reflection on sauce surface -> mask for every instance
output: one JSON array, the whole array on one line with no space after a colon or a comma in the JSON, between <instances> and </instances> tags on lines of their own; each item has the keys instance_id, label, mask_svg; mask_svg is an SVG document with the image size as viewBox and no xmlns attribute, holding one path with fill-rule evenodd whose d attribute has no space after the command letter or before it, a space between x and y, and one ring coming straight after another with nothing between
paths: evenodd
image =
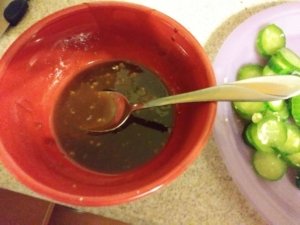
<instances>
[{"instance_id":1,"label":"reflection on sauce surface","mask_svg":"<svg viewBox=\"0 0 300 225\"><path fill-rule=\"evenodd\" d=\"M168 95L168 92L160 79L152 72L138 65L122 61L117 61L93 65L80 73L65 87L60 96L55 107L53 115L53 125L56 138L62 149L72 160L80 165L93 170L101 172L112 173L127 171L147 162L155 156L165 145L170 134L173 120L173 111L171 106L168 106L146 109L134 112L127 122L117 130L113 132L102 134L95 134L86 132L82 127L105 123L102 119L109 120L115 109L113 102L109 102L109 99L101 98L98 92L104 90L113 90L121 92L128 98L131 103L144 102L151 99Z\"/></svg>"}]
</instances>

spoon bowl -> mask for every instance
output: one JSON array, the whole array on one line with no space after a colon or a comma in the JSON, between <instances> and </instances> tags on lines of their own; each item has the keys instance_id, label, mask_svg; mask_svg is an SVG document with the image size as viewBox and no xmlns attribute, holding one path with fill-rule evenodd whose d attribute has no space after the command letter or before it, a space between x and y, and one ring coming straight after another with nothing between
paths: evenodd
<instances>
[{"instance_id":1,"label":"spoon bowl","mask_svg":"<svg viewBox=\"0 0 300 225\"><path fill-rule=\"evenodd\" d=\"M98 97L105 103L102 106L102 108L110 109L105 113L101 114L101 123L95 124L92 120L92 123L85 123L80 126L82 130L86 130L90 132L108 132L116 129L123 125L133 111L138 109L138 104L131 105L128 100L126 96L119 92L113 91L102 91L98 93Z\"/></svg>"}]
</instances>

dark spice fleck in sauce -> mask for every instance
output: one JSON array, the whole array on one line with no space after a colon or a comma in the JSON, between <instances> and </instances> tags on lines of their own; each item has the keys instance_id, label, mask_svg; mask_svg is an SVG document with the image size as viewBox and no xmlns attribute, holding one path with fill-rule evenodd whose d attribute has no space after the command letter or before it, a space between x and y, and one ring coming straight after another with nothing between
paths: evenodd
<instances>
[{"instance_id":1,"label":"dark spice fleck in sauce","mask_svg":"<svg viewBox=\"0 0 300 225\"><path fill-rule=\"evenodd\" d=\"M160 107L141 110L134 113L125 124L116 131L103 134L92 134L81 128L86 125L102 123L101 118L108 118L114 109L113 107L101 107L101 106L110 104L99 97L97 93L103 90L113 90L121 92L128 98L131 103L144 102L151 99L168 95L168 91L156 74L141 66L123 61L117 61L98 64L92 66L78 74L73 80L69 82L62 92L54 109L53 118L53 125L56 138L62 150L75 162L82 166L95 171L107 173L114 173L123 172L137 167L147 162L157 155L166 143L171 131L171 127L173 120L173 111L171 106Z\"/></svg>"}]
</instances>

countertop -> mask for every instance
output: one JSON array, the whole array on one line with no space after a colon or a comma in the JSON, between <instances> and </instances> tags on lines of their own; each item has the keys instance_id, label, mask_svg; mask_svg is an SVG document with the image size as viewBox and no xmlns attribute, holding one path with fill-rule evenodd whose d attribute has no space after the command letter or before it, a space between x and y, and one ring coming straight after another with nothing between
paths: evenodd
<instances>
[{"instance_id":1,"label":"countertop","mask_svg":"<svg viewBox=\"0 0 300 225\"><path fill-rule=\"evenodd\" d=\"M213 138L213 133L211 138L194 163L180 176L170 184L156 192L133 202L111 207L81 207L77 209L121 220L136 225L262 225L267 224L251 205L249 201L242 196L226 169ZM216 1L210 0L175 0L171 1L155 0L150 1L142 0L132 0L131 2L143 4L161 11L175 19L191 31L205 49L212 61L218 50L227 36L237 25L250 16L263 9L284 1L249 0L220 0ZM0 57L15 39L26 29L35 22L47 15L58 10L88 0L29 0L30 9L18 26L10 29L0 39ZM0 187L37 197L41 197L24 186L14 179L0 163ZM1 5L10 0L1 0Z\"/></svg>"}]
</instances>

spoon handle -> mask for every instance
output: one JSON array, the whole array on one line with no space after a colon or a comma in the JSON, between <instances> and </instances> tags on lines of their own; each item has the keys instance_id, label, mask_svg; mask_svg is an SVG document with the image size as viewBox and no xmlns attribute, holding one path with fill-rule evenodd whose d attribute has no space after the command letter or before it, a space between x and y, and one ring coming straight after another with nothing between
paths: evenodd
<instances>
[{"instance_id":1,"label":"spoon handle","mask_svg":"<svg viewBox=\"0 0 300 225\"><path fill-rule=\"evenodd\" d=\"M300 94L300 77L293 75L277 75L273 76L266 76L256 77L216 86L185 93L156 99L143 104L143 108L167 105L180 103L195 102L220 101L270 101L275 100L286 99Z\"/></svg>"}]
</instances>

